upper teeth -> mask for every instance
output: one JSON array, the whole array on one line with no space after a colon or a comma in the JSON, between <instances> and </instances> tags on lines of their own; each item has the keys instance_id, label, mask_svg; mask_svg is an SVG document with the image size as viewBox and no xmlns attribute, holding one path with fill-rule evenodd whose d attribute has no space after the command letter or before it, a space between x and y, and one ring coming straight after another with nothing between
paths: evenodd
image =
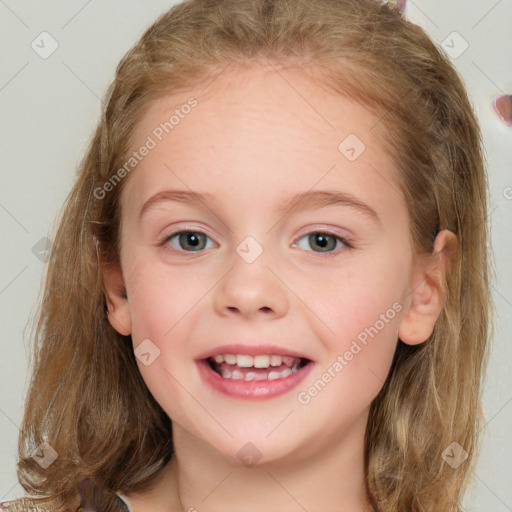
<instances>
[{"instance_id":1,"label":"upper teeth","mask_svg":"<svg viewBox=\"0 0 512 512\"><path fill-rule=\"evenodd\" d=\"M217 355L213 358L216 363L220 363L224 362L231 365L237 365L240 367L268 368L269 366L276 367L280 366L284 363L286 365L291 367L296 362L298 362L298 358L289 356L273 355L259 355L255 356L236 354L224 354L220 355Z\"/></svg>"}]
</instances>

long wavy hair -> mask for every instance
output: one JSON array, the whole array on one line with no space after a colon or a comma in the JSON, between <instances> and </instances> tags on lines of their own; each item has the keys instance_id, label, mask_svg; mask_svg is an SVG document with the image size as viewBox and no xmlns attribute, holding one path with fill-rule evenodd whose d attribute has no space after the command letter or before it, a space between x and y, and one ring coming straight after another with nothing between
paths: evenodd
<instances>
[{"instance_id":1,"label":"long wavy hair","mask_svg":"<svg viewBox=\"0 0 512 512\"><path fill-rule=\"evenodd\" d=\"M100 120L79 169L78 176L60 215L34 330L30 385L19 442L18 478L31 497L53 498L53 510L69 510L78 504L78 483L88 477L98 484L102 512L119 510L115 493L144 491L173 455L171 421L149 392L137 368L130 337L120 335L108 323L105 306L105 287L99 262L119 262L120 197L126 178L99 200L96 193L127 160L132 132L149 101L208 81L228 65L248 65L257 58L298 66L320 85L358 102L377 115L386 128L382 143L395 164L411 218L411 239L418 254L432 251L432 232L448 228L458 236L459 252L444 282L445 303L431 336L424 343L410 347L399 340L388 378L371 406L365 441L366 493L378 512L458 512L480 449L479 432L483 424L481 397L492 327L490 292L487 215L488 191L481 133L463 82L447 56L433 43L423 29L404 18L396 5L373 0L186 0L161 16L125 55L107 92ZM30 455L45 441L59 454L46 470ZM455 470L442 454L455 441L468 453L468 459Z\"/></svg>"}]
</instances>

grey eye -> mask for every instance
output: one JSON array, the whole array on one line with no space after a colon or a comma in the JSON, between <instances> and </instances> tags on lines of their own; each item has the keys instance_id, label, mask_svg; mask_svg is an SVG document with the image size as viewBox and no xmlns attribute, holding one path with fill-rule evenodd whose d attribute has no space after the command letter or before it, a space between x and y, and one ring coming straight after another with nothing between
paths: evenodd
<instances>
[{"instance_id":1,"label":"grey eye","mask_svg":"<svg viewBox=\"0 0 512 512\"><path fill-rule=\"evenodd\" d=\"M335 235L327 233L319 232L313 232L300 238L298 246L301 248L308 249L304 245L300 245L301 240L306 240L306 243L312 248L314 252L330 252L338 247L336 243L341 242L343 245L343 240L339 237Z\"/></svg>"},{"instance_id":2,"label":"grey eye","mask_svg":"<svg viewBox=\"0 0 512 512\"><path fill-rule=\"evenodd\" d=\"M209 237L203 233L198 231L182 231L173 234L168 237L167 240L174 249L180 250L188 252L196 252L206 248L211 248L206 246ZM178 246L177 246L172 242L177 240Z\"/></svg>"}]
</instances>

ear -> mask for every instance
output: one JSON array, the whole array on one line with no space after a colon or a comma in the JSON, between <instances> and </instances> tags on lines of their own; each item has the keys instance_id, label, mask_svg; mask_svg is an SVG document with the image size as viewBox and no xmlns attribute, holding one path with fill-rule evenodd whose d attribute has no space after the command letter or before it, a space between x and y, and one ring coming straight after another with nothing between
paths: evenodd
<instances>
[{"instance_id":1,"label":"ear","mask_svg":"<svg viewBox=\"0 0 512 512\"><path fill-rule=\"evenodd\" d=\"M432 333L437 319L443 308L445 299L444 281L456 258L458 247L458 241L456 235L448 230L442 230L436 237L432 253L426 256L422 255L417 257L411 278L410 290L411 301L403 317L398 331L399 339L406 344L413 345L419 344L427 340Z\"/></svg>"},{"instance_id":2,"label":"ear","mask_svg":"<svg viewBox=\"0 0 512 512\"><path fill-rule=\"evenodd\" d=\"M106 299L108 311L107 315L110 323L115 330L121 334L126 336L131 335L132 327L130 311L122 271L119 263L102 268L103 277L106 290Z\"/></svg>"}]
</instances>

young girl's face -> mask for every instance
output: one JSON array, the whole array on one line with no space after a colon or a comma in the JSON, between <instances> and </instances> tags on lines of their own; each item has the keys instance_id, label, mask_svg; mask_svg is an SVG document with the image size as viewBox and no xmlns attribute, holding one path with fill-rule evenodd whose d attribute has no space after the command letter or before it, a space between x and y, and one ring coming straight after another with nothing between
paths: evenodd
<instances>
[{"instance_id":1,"label":"young girl's face","mask_svg":"<svg viewBox=\"0 0 512 512\"><path fill-rule=\"evenodd\" d=\"M140 372L151 393L173 421L174 436L243 463L302 457L324 450L346 450L348 439L359 450L363 439L369 407L386 379L399 336L405 343L419 343L429 336L439 311L435 287L430 285L426 260L412 253L409 218L391 160L382 147L384 124L363 107L343 97L332 95L295 69L277 71L270 66L256 65L247 69L226 69L204 89L199 87L152 102L137 126L131 143L140 161L130 175L122 194L121 267L128 300L121 298L115 272L108 275L110 320L122 334L131 334Z\"/></svg>"}]
</instances>

